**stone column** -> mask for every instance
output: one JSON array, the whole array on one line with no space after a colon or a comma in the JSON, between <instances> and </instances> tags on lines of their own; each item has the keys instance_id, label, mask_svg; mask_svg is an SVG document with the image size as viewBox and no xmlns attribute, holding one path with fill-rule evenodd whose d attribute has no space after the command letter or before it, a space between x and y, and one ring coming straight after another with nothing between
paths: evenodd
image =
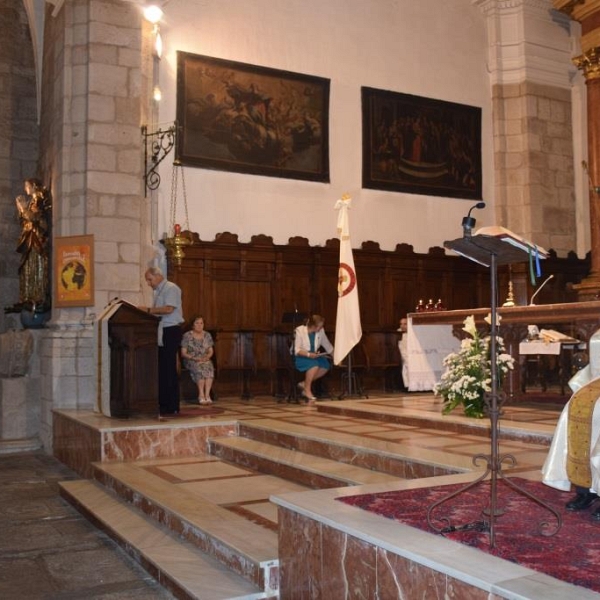
<instances>
[{"instance_id":1,"label":"stone column","mask_svg":"<svg viewBox=\"0 0 600 600\"><path fill-rule=\"evenodd\" d=\"M600 200L600 0L554 0L554 7L567 14L580 23L582 28L581 43L582 54L573 59L574 64L582 71L586 81L588 150L587 171L590 187L589 193L591 240L591 268L589 276L575 287L580 301L599 299L600 295L600 208L599 204Z\"/></svg>"},{"instance_id":2,"label":"stone column","mask_svg":"<svg viewBox=\"0 0 600 600\"><path fill-rule=\"evenodd\" d=\"M96 405L97 366L93 333L97 315L112 297L118 296L135 303L140 302L144 269L143 258L150 237L142 177L143 151L141 129L145 90L143 34L142 16L135 4L118 0L66 0L46 19L45 32L40 154L42 170L51 184L55 201L54 236L93 234L95 250L94 307L53 307L52 318L40 344L41 378L41 439L46 450L52 446L52 409L94 409Z\"/></svg>"},{"instance_id":3,"label":"stone column","mask_svg":"<svg viewBox=\"0 0 600 600\"><path fill-rule=\"evenodd\" d=\"M570 63L571 50L567 16L552 14L550 0L472 0L486 16L488 46L487 67L490 74L494 133L494 202L497 222L547 249L553 248L559 255L565 256L576 247L576 202L573 190L573 138L570 70L576 72ZM527 297L526 282L514 288L518 303L524 303Z\"/></svg>"}]
</instances>

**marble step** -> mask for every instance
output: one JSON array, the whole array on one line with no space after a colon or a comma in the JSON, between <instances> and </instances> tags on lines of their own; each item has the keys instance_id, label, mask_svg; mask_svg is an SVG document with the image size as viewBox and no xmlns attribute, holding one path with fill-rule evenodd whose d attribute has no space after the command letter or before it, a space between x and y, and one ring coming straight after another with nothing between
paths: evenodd
<instances>
[{"instance_id":1,"label":"marble step","mask_svg":"<svg viewBox=\"0 0 600 600\"><path fill-rule=\"evenodd\" d=\"M369 438L362 436L338 432L324 431L316 427L289 423L282 426L281 422L269 419L259 419L249 422L239 422L238 436L269 444L285 449L293 450L347 464L405 479L417 479L472 471L471 457L453 455L432 448L424 454L423 449L410 444L402 444Z\"/></svg>"},{"instance_id":2,"label":"marble step","mask_svg":"<svg viewBox=\"0 0 600 600\"><path fill-rule=\"evenodd\" d=\"M317 489L377 483L387 483L397 481L399 477L317 456L285 448L243 437L220 437L209 439L210 454L219 458L263 473L267 473Z\"/></svg>"},{"instance_id":3,"label":"marble step","mask_svg":"<svg viewBox=\"0 0 600 600\"><path fill-rule=\"evenodd\" d=\"M178 598L210 600L256 600L270 597L253 584L168 530L124 501L103 489L99 484L90 480L76 480L59 483L61 496L69 502L89 520L103 530L158 581Z\"/></svg>"},{"instance_id":4,"label":"marble step","mask_svg":"<svg viewBox=\"0 0 600 600\"><path fill-rule=\"evenodd\" d=\"M417 428L436 429L446 432L452 432L462 435L475 435L488 439L490 435L490 419L475 419L456 414L445 415L442 419L439 414L434 412L428 413L414 409L403 409L399 411L397 406L383 402L371 404L348 401L349 402L319 403L317 407L319 413L377 421L379 423L394 423ZM500 440L520 441L527 443L535 443L550 446L554 432L552 427L545 431L532 431L528 423L517 420L510 420L505 417L500 419L498 435Z\"/></svg>"},{"instance_id":5,"label":"marble step","mask_svg":"<svg viewBox=\"0 0 600 600\"><path fill-rule=\"evenodd\" d=\"M180 535L186 540L259 588L272 595L277 593L279 580L278 565L278 540L276 531L251 521L192 492L181 485L177 486L151 470L156 467L145 468L143 460L134 463L122 462L93 463L94 479L120 498L125 500L161 524ZM148 461L156 465L156 461Z\"/></svg>"},{"instance_id":6,"label":"marble step","mask_svg":"<svg viewBox=\"0 0 600 600\"><path fill-rule=\"evenodd\" d=\"M347 485L362 485L372 483L387 483L398 480L398 477L347 464L305 453L242 437L223 437L209 439L210 453L216 457L263 473L267 473L317 489L336 487Z\"/></svg>"}]
</instances>

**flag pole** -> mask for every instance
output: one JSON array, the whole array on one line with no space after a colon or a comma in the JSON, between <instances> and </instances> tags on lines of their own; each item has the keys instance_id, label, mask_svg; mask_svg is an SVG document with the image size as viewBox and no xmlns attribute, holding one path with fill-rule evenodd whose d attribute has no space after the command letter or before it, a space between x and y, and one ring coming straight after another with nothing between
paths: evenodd
<instances>
[{"instance_id":1,"label":"flag pole","mask_svg":"<svg viewBox=\"0 0 600 600\"><path fill-rule=\"evenodd\" d=\"M346 385L338 399L353 395L356 391L360 393L360 398L364 395L357 384L352 371L352 360L351 351L358 343L362 336L357 281L350 237L348 212L351 205L351 199L349 194L344 194L336 203L334 208L338 211L337 229L340 241L340 253L337 292L338 298L336 322L334 354L334 364L339 366L347 356L346 373Z\"/></svg>"}]
</instances>

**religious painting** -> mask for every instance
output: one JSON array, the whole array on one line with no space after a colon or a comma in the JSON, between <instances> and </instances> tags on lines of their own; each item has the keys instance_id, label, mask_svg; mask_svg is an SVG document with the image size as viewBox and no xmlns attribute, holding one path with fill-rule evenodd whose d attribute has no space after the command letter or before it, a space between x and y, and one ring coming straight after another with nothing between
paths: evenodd
<instances>
[{"instance_id":1,"label":"religious painting","mask_svg":"<svg viewBox=\"0 0 600 600\"><path fill-rule=\"evenodd\" d=\"M58 237L54 239L54 271L55 307L81 307L94 305L94 235L84 235L81 236Z\"/></svg>"},{"instance_id":2,"label":"religious painting","mask_svg":"<svg viewBox=\"0 0 600 600\"><path fill-rule=\"evenodd\" d=\"M363 145L363 188L476 200L482 199L481 132L481 108L411 95L363 87L362 93Z\"/></svg>"},{"instance_id":3,"label":"religious painting","mask_svg":"<svg viewBox=\"0 0 600 600\"><path fill-rule=\"evenodd\" d=\"M329 182L328 119L330 80L323 78L193 54L179 51L178 55L177 78L177 158L183 165L243 173L324 182Z\"/></svg>"}]
</instances>

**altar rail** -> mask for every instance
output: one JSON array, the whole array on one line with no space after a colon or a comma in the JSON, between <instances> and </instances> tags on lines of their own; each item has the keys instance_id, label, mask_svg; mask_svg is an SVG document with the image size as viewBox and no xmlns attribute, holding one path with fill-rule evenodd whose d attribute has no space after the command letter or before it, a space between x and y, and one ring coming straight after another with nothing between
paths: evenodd
<instances>
[{"instance_id":1,"label":"altar rail","mask_svg":"<svg viewBox=\"0 0 600 600\"><path fill-rule=\"evenodd\" d=\"M217 366L223 394L235 390L253 380L255 393L267 393L273 387L279 359L273 350L275 334L291 334L294 323L283 323L285 314L323 314L328 334L332 334L335 327L339 254L339 239L329 239L324 246L311 246L305 237L292 237L287 245L276 245L270 236L257 235L248 243L240 243L234 233L221 233L211 242L200 240L196 233L184 232L192 241L180 266L169 260L169 278L182 288L185 319L201 313L208 329L217 331ZM382 251L377 242L367 241L353 251L357 274L362 326L365 338L362 350L367 356L370 368L365 370L365 376L372 379L370 386L384 386L383 366L399 360L395 348L398 319L413 310L419 300L442 299L446 307L466 309L490 305L489 270L459 256L449 255L440 247L431 248L427 254L415 253L412 246L399 243L393 251ZM554 274L554 280L535 298L538 303L575 301L571 284L580 282L589 270L589 263L572 255L562 260L552 256L543 263L544 274ZM513 282L517 302L525 303L533 291L527 280L527 265L513 265L510 277ZM499 268L499 289L504 296L508 289L509 272L507 268Z\"/></svg>"}]
</instances>

